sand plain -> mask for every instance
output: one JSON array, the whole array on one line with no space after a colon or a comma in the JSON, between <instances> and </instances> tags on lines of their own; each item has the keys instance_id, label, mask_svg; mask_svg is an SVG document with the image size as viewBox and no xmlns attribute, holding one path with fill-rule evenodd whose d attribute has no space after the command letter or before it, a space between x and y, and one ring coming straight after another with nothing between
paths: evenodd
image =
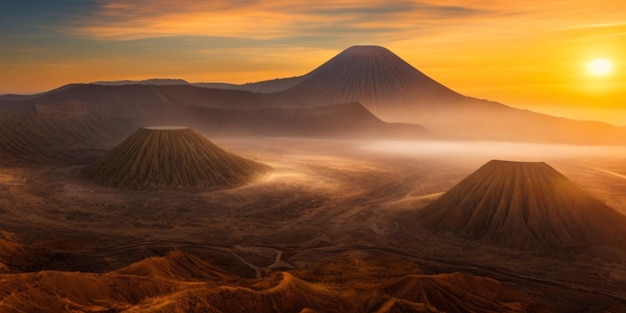
<instances>
[{"instance_id":1,"label":"sand plain","mask_svg":"<svg viewBox=\"0 0 626 313\"><path fill-rule=\"evenodd\" d=\"M210 138L218 145L241 156L271 166L272 170L248 185L231 189L206 192L130 190L101 186L84 179L78 173L83 164L59 167L42 165L0 168L0 229L11 234L13 240L29 247L34 255L27 264L11 260L11 254L0 255L0 262L9 265L8 273L46 271L109 273L146 259L179 250L211 263L240 278L262 281L285 271L312 282L316 278L306 270L317 267L319 272L336 279L342 270L330 271L337 264L330 261L348 254L388 255L390 268L407 262L419 267L422 274L460 273L489 277L523 292L543 304L537 311L576 312L617 312L626 309L626 253L610 247L589 247L537 250L509 249L431 232L418 226L417 212L489 160L545 161L582 188L622 213L626 212L626 165L623 148L464 142L356 141L286 138ZM360 282L343 278L343 284L359 290ZM385 281L382 277L371 276L372 281Z\"/></svg>"}]
</instances>

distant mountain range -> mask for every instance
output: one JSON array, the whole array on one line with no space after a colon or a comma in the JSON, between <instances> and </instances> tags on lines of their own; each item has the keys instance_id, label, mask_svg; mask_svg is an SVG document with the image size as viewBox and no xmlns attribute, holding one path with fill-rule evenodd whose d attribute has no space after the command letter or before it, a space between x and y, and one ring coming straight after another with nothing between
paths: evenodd
<instances>
[{"instance_id":1,"label":"distant mountain range","mask_svg":"<svg viewBox=\"0 0 626 313\"><path fill-rule=\"evenodd\" d=\"M97 85L112 86L135 85L189 85L189 83L182 79L164 79L154 78L156 79L151 79L135 81L131 80L111 81L100 81L91 83Z\"/></svg>"},{"instance_id":2,"label":"distant mountain range","mask_svg":"<svg viewBox=\"0 0 626 313\"><path fill-rule=\"evenodd\" d=\"M281 78L251 83L239 84L208 82L190 83L182 79L151 79L134 81L132 80L110 81L101 81L93 82L94 85L113 86L136 85L155 85L159 86L168 85L189 85L199 87L215 89L240 90L263 93L268 93L277 92L289 89L298 83L303 80L304 76L297 76L299 77Z\"/></svg>"},{"instance_id":3,"label":"distant mountain range","mask_svg":"<svg viewBox=\"0 0 626 313\"><path fill-rule=\"evenodd\" d=\"M69 100L92 104L96 109L94 115L130 119L141 125L166 124L187 124L201 130L208 129L219 132L215 127L216 116L228 115L241 133L262 133L273 136L280 132L298 136L305 135L300 124L286 122L285 115L298 115L302 121L323 116L315 112L316 108L345 103L359 103L379 120L377 124L396 123L422 125L407 131L417 133L403 137L423 137L424 127L438 139L516 141L585 144L626 144L626 129L600 122L571 120L514 108L499 103L464 96L433 80L385 48L374 46L355 46L344 51L314 70L302 76L239 85L220 83L191 83L177 79L154 79L141 81L98 82L91 84L73 84L40 94L27 96L7 95L0 98L0 107L44 106ZM378 130L369 122L362 121L361 131L355 131L363 114L350 118L349 110L339 110L344 117L331 118L327 112L324 118L335 120L335 126L342 125L343 121L349 121L351 131L337 127L321 127L322 123L310 123L306 136L333 137L367 133L388 135L395 132ZM251 117L263 111L263 121L251 122ZM269 125L282 125L270 131ZM264 131L257 131L263 123ZM221 123L227 129L226 123Z\"/></svg>"}]
</instances>

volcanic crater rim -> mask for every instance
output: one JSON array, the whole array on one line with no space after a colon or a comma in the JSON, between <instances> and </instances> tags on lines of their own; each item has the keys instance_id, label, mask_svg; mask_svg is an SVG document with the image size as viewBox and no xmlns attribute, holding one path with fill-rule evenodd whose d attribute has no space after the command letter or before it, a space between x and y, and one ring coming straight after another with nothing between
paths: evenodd
<instances>
[{"instance_id":1,"label":"volcanic crater rim","mask_svg":"<svg viewBox=\"0 0 626 313\"><path fill-rule=\"evenodd\" d=\"M173 130L185 130L190 128L186 126L147 126L149 127L144 127L144 129L151 130L166 130L164 131Z\"/></svg>"},{"instance_id":2,"label":"volcanic crater rim","mask_svg":"<svg viewBox=\"0 0 626 313\"><path fill-rule=\"evenodd\" d=\"M546 164L545 161L519 161L507 160L493 159L495 160L490 160L488 163L510 164L536 164L534 165L542 164Z\"/></svg>"}]
</instances>

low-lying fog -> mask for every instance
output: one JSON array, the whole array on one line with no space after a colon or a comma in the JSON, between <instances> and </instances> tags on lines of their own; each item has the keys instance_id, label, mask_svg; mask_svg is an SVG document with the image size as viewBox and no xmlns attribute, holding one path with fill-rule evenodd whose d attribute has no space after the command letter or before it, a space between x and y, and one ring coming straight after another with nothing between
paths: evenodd
<instances>
[{"instance_id":1,"label":"low-lying fog","mask_svg":"<svg viewBox=\"0 0 626 313\"><path fill-rule=\"evenodd\" d=\"M626 213L626 163L626 147L610 146L592 146L506 142L442 141L368 141L283 138L245 139L230 139L217 141L232 151L272 166L274 170L264 181L269 183L300 184L311 190L331 190L342 193L359 192L357 190L382 189L384 184L395 181L402 186L395 201L403 197L413 199L442 193L492 159L531 162L545 162L583 188L619 211ZM361 186L364 181L370 182L367 188Z\"/></svg>"},{"instance_id":2,"label":"low-lying fog","mask_svg":"<svg viewBox=\"0 0 626 313\"><path fill-rule=\"evenodd\" d=\"M595 157L608 158L622 157L626 156L626 147L612 146L590 146L555 144L522 143L508 142L465 141L461 142L439 141L377 141L375 142L365 142L360 145L361 150L382 153L420 157L457 157L461 159L471 158L502 159L516 161L538 162L556 159L583 158Z\"/></svg>"}]
</instances>

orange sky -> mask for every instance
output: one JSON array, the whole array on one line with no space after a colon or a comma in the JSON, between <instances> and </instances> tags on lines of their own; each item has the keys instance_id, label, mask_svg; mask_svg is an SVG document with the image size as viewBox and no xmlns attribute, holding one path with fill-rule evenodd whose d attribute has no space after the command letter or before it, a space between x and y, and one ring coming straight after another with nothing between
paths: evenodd
<instances>
[{"instance_id":1,"label":"orange sky","mask_svg":"<svg viewBox=\"0 0 626 313\"><path fill-rule=\"evenodd\" d=\"M314 2L274 0L228 1L208 1L190 0L172 1L60 0L51 5L45 1L25 1L7 0L0 4L0 70L0 93L30 93L48 90L68 83L163 77L185 79L192 82L216 81L241 83L304 74L349 46L360 44L373 44L385 46L434 79L463 94L557 115L586 119L597 119L626 126L626 13L626 2L601 0L539 1L403 1L399 2L377 1L366 2L319 0ZM591 59L603 57L613 61L613 70L608 76L599 77L590 75L585 67Z\"/></svg>"}]
</instances>

